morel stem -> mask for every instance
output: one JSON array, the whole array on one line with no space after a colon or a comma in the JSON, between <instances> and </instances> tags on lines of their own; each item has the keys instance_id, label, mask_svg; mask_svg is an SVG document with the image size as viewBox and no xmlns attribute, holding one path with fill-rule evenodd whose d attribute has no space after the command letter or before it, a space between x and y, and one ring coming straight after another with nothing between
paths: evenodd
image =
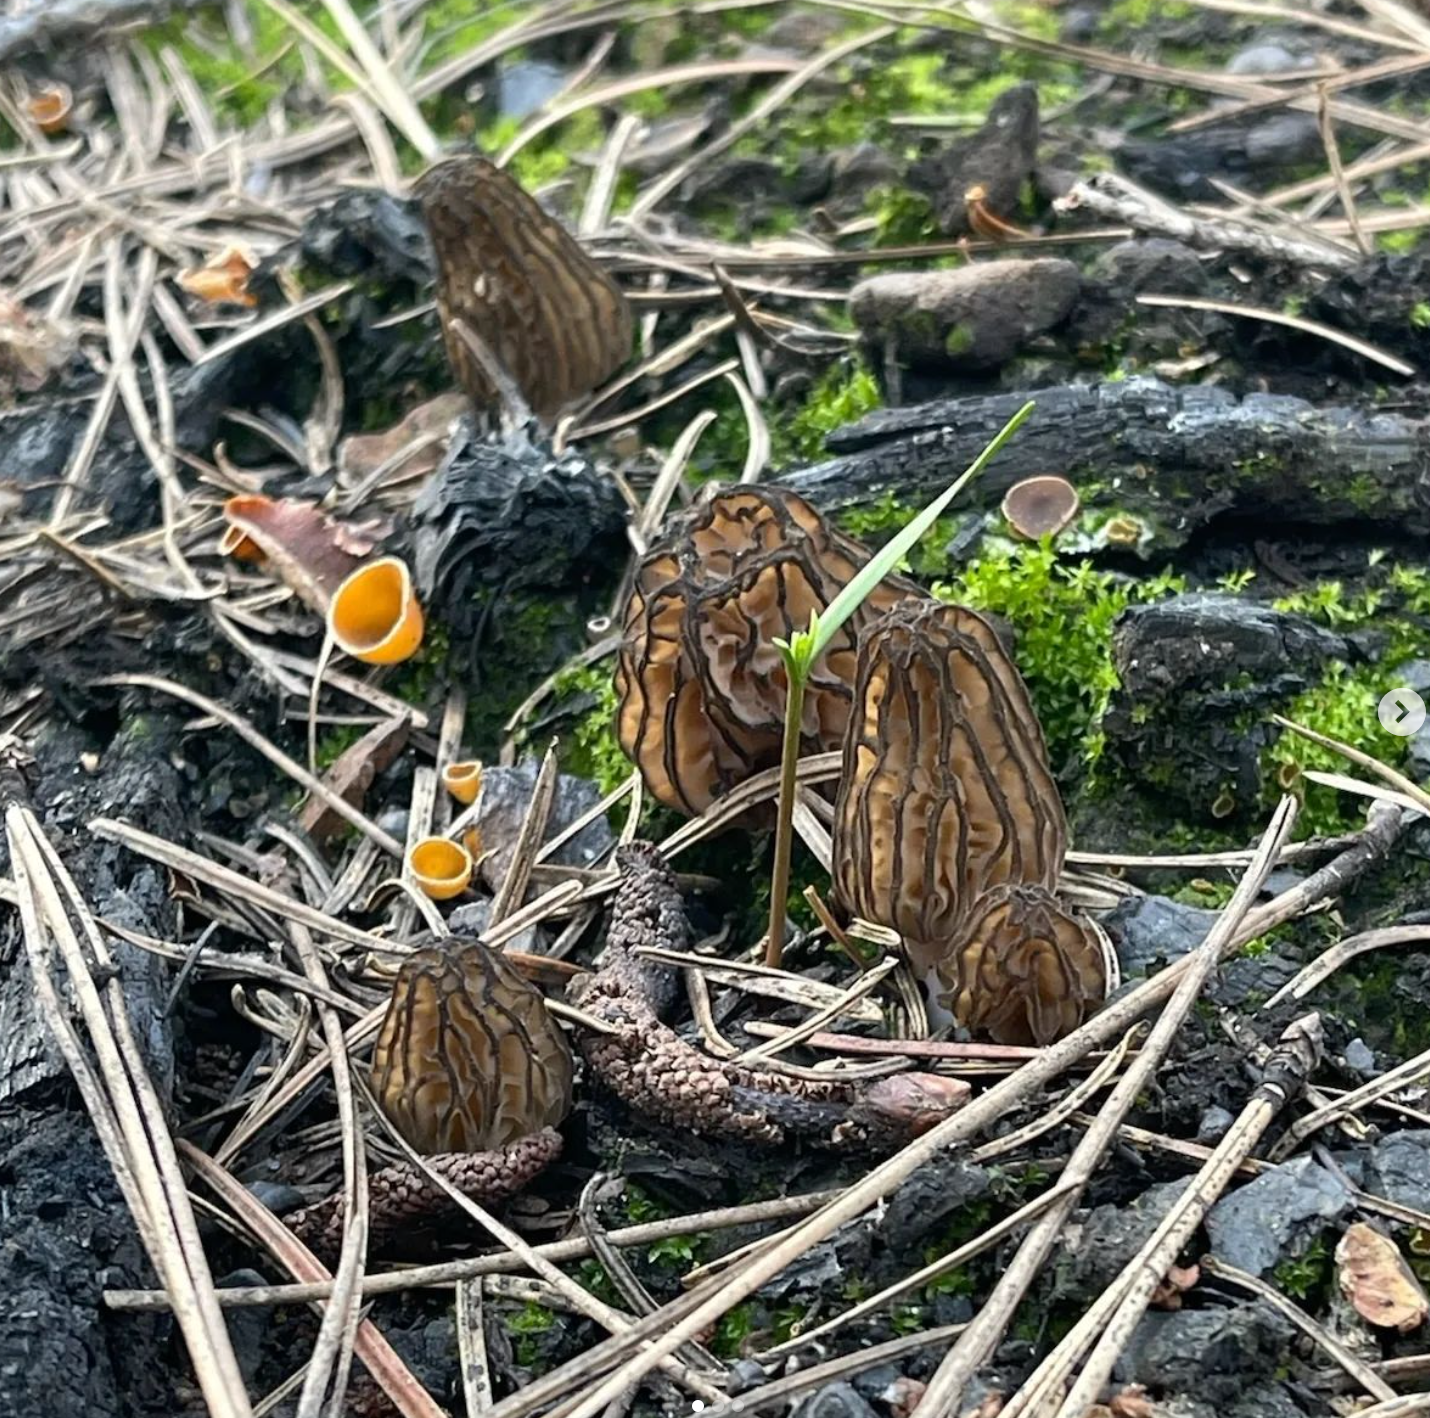
<instances>
[{"instance_id":1,"label":"morel stem","mask_svg":"<svg viewBox=\"0 0 1430 1418\"><path fill-rule=\"evenodd\" d=\"M780 789L777 808L777 818L765 964L770 968L781 968L787 899L789 890L793 829L793 812L797 783L797 770L800 748L805 686L804 666L797 663L795 654L785 653L788 686L782 749Z\"/></svg>"}]
</instances>

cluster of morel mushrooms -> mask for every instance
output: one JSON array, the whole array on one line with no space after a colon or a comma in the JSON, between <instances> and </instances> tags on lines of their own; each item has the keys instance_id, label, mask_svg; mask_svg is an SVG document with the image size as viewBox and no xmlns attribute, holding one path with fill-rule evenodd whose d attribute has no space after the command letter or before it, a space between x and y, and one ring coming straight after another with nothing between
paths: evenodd
<instances>
[{"instance_id":1,"label":"cluster of morel mushrooms","mask_svg":"<svg viewBox=\"0 0 1430 1418\"><path fill-rule=\"evenodd\" d=\"M1047 1044L1071 1030L1105 997L1111 958L1103 932L1054 898L1067 844L1066 822L1039 725L1020 677L992 625L973 611L927 598L914 584L893 576L880 583L831 645L808 684L802 726L805 752L843 750L832 819L834 896L845 913L896 930L939 1018L1002 1044ZM642 560L628 605L616 676L619 740L658 801L693 817L781 756L785 689L783 664L773 642L809 624L868 559L797 495L769 486L724 490L684 517ZM689 930L675 877L655 847L638 843L617 852L620 876L602 956L567 992L585 1020L571 1026L592 1077L648 1119L711 1135L765 1141L800 1139L831 1147L894 1148L962 1102L966 1088L940 1076L908 1072L871 1083L715 1059L684 1040L661 1019L676 999L676 972L640 953L641 947L688 950ZM417 949L400 970L373 1059L373 1090L391 1121L442 1178L486 1202L514 1193L556 1156L573 1085L572 1053L539 992L506 957L476 941L450 938ZM417 1168L398 1165L371 1178L374 1238L444 1209L444 1194ZM336 1243L341 1210L335 1197L289 1219L324 1250Z\"/></svg>"},{"instance_id":2,"label":"cluster of morel mushrooms","mask_svg":"<svg viewBox=\"0 0 1430 1418\"><path fill-rule=\"evenodd\" d=\"M835 902L847 914L897 931L938 1017L999 1043L1046 1044L1074 1028L1106 995L1112 959L1102 932L1054 899L1068 841L1063 808L1027 691L992 626L973 611L929 599L910 581L882 580L817 663L803 702L803 751L843 751L831 822ZM719 493L679 520L641 561L626 611L617 674L619 740L659 802L693 817L781 757L786 676L775 642L807 627L869 559L798 496L775 487L744 486ZM648 1119L707 1134L762 1141L800 1139L831 1147L893 1148L962 1102L967 1087L936 1075L908 1073L871 1081L710 1057L662 1020L676 998L677 974L641 949L687 950L690 934L675 877L654 846L621 848L604 953L568 990L577 1017L571 1028L591 1076ZM485 1202L513 1193L560 1152L559 1127L571 1105L573 1061L564 1031L511 959L472 939L423 941L399 971L373 1059L373 1090L388 1118L441 1180ZM418 188L438 259L438 298L455 372L474 400L490 396L482 369L512 372L533 408L553 407L623 359L630 340L620 289L512 181L477 157L441 164ZM410 652L414 606L404 564L391 558L355 570L342 561L307 588L338 646L378 663ZM422 1168L398 1164L370 1177L372 1242L445 1209L446 1194ZM341 1230L341 1199L331 1198L288 1218L293 1228L330 1252ZM234 537L272 538L275 510L230 509ZM566 358L522 369L534 321ZM504 279L472 282L471 273L496 260ZM346 610L355 583L359 611Z\"/></svg>"}]
</instances>

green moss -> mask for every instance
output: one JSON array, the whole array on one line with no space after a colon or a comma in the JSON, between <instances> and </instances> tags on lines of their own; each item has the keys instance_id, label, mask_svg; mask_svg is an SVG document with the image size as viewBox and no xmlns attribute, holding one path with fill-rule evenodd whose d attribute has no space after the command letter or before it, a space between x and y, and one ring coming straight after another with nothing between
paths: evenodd
<instances>
[{"instance_id":1,"label":"green moss","mask_svg":"<svg viewBox=\"0 0 1430 1418\"><path fill-rule=\"evenodd\" d=\"M1055 766L1078 759L1091 764L1100 756L1102 743L1097 724L1119 682L1112 656L1112 623L1129 605L1166 598L1185 589L1184 581L1168 572L1139 582L1095 569L1090 562L1066 563L1047 539L1038 544L1021 544L991 551L946 582L936 582L931 591L941 599L1000 614L1009 620L1017 633L1016 659L1037 711Z\"/></svg>"},{"instance_id":2,"label":"green moss","mask_svg":"<svg viewBox=\"0 0 1430 1418\"><path fill-rule=\"evenodd\" d=\"M958 323L948 333L944 341L945 351L950 357L955 358L965 353L972 348L974 341L974 332L972 327L962 323Z\"/></svg>"},{"instance_id":3,"label":"green moss","mask_svg":"<svg viewBox=\"0 0 1430 1418\"><path fill-rule=\"evenodd\" d=\"M543 1348L539 1338L554 1327L556 1319L551 1311L533 1302L528 1302L520 1312L506 1318L506 1330L516 1337L514 1352L517 1363L526 1369L534 1367L542 1360Z\"/></svg>"},{"instance_id":4,"label":"green moss","mask_svg":"<svg viewBox=\"0 0 1430 1418\"><path fill-rule=\"evenodd\" d=\"M904 187L879 186L871 190L866 199L866 209L875 219L877 224L874 245L880 247L916 245L936 239L938 230L931 200L925 195Z\"/></svg>"},{"instance_id":5,"label":"green moss","mask_svg":"<svg viewBox=\"0 0 1430 1418\"><path fill-rule=\"evenodd\" d=\"M603 662L563 672L556 680L558 702L580 696L594 698L595 703L577 719L573 728L563 741L563 765L566 770L594 781L603 795L612 792L629 777L632 765L620 747L615 728L617 699L610 663Z\"/></svg>"},{"instance_id":6,"label":"green moss","mask_svg":"<svg viewBox=\"0 0 1430 1418\"><path fill-rule=\"evenodd\" d=\"M743 1343L753 1331L755 1310L753 1303L748 1301L732 1308L718 1322L715 1333L710 1343L711 1352L718 1358L732 1360L741 1357Z\"/></svg>"},{"instance_id":7,"label":"green moss","mask_svg":"<svg viewBox=\"0 0 1430 1418\"><path fill-rule=\"evenodd\" d=\"M417 707L426 706L432 699L440 674L445 671L450 651L450 634L446 627L429 619L426 624L422 646L414 656L403 663L385 687L390 693Z\"/></svg>"},{"instance_id":8,"label":"green moss","mask_svg":"<svg viewBox=\"0 0 1430 1418\"><path fill-rule=\"evenodd\" d=\"M1272 1281L1282 1293L1296 1300L1306 1300L1316 1293L1328 1287L1332 1276L1333 1262L1330 1251L1322 1237L1316 1237L1301 1255L1284 1259L1275 1266L1272 1273Z\"/></svg>"},{"instance_id":9,"label":"green moss","mask_svg":"<svg viewBox=\"0 0 1430 1418\"><path fill-rule=\"evenodd\" d=\"M1182 0L1117 0L1107 6L1099 23L1098 32L1100 37L1125 41L1129 29L1141 29L1158 23L1183 20L1191 15L1193 7Z\"/></svg>"},{"instance_id":10,"label":"green moss","mask_svg":"<svg viewBox=\"0 0 1430 1418\"><path fill-rule=\"evenodd\" d=\"M1389 254L1406 254L1416 249L1420 242L1422 233L1418 228L1378 233L1375 238L1377 246L1380 250Z\"/></svg>"},{"instance_id":11,"label":"green moss","mask_svg":"<svg viewBox=\"0 0 1430 1418\"><path fill-rule=\"evenodd\" d=\"M847 364L834 366L813 388L803 404L772 436L774 462L778 465L814 460L823 455L825 439L830 432L860 418L880 405L881 397L875 377L857 360Z\"/></svg>"},{"instance_id":12,"label":"green moss","mask_svg":"<svg viewBox=\"0 0 1430 1418\"><path fill-rule=\"evenodd\" d=\"M315 762L320 772L325 772L345 752L357 742L364 732L363 727L358 725L339 725L328 729L318 736L316 747Z\"/></svg>"},{"instance_id":13,"label":"green moss","mask_svg":"<svg viewBox=\"0 0 1430 1418\"><path fill-rule=\"evenodd\" d=\"M1379 665L1351 667L1340 661L1332 662L1322 680L1293 699L1283 710L1286 718L1357 748L1395 767L1408 755L1409 739L1388 734L1380 725L1376 710L1391 681ZM1363 822L1366 800L1299 778L1306 769L1358 775L1358 770L1340 755L1287 731L1263 752L1261 761L1266 801L1272 802L1288 784L1300 793L1303 803L1297 827L1307 835L1331 834L1359 826Z\"/></svg>"}]
</instances>

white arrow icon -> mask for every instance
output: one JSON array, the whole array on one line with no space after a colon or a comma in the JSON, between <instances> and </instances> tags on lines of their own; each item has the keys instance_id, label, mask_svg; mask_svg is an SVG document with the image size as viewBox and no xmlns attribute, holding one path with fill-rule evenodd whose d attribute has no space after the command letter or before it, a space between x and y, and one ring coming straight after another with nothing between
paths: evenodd
<instances>
[{"instance_id":1,"label":"white arrow icon","mask_svg":"<svg viewBox=\"0 0 1430 1418\"><path fill-rule=\"evenodd\" d=\"M1426 706L1420 695L1408 687L1398 687L1386 693L1379 702L1378 717L1383 728L1392 735L1408 737L1417 733L1426 720Z\"/></svg>"}]
</instances>

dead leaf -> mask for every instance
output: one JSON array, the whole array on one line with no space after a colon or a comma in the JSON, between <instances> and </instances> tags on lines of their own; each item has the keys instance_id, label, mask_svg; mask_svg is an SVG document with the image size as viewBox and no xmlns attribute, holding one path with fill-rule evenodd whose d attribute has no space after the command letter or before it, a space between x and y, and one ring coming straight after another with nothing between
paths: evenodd
<instances>
[{"instance_id":1,"label":"dead leaf","mask_svg":"<svg viewBox=\"0 0 1430 1418\"><path fill-rule=\"evenodd\" d=\"M9 295L0 295L0 388L6 387L22 393L36 393L67 363L77 348L77 340L71 328L29 308Z\"/></svg>"},{"instance_id":2,"label":"dead leaf","mask_svg":"<svg viewBox=\"0 0 1430 1418\"><path fill-rule=\"evenodd\" d=\"M238 246L231 246L223 249L201 266L180 271L175 280L185 292L210 304L232 304L250 308L256 307L259 301L247 288L248 278L258 263L249 252Z\"/></svg>"},{"instance_id":3,"label":"dead leaf","mask_svg":"<svg viewBox=\"0 0 1430 1418\"><path fill-rule=\"evenodd\" d=\"M393 462L383 480L385 486L426 477L436 469L445 453L450 426L469 406L465 395L454 392L438 396L415 407L398 423L383 431L350 436L342 442L338 453L339 479L344 487L357 486L386 464Z\"/></svg>"},{"instance_id":4,"label":"dead leaf","mask_svg":"<svg viewBox=\"0 0 1430 1418\"><path fill-rule=\"evenodd\" d=\"M1109 1411L1113 1418L1152 1418L1154 1411L1152 1403L1146 1396L1146 1389L1138 1383L1126 1387L1113 1396L1109 1405Z\"/></svg>"},{"instance_id":5,"label":"dead leaf","mask_svg":"<svg viewBox=\"0 0 1430 1418\"><path fill-rule=\"evenodd\" d=\"M351 806L361 808L366 791L376 776L390 766L405 746L412 726L410 718L405 716L377 724L338 757L323 776L324 783ZM316 841L321 843L346 826L346 822L325 800L311 796L302 808L299 819L300 826Z\"/></svg>"},{"instance_id":6,"label":"dead leaf","mask_svg":"<svg viewBox=\"0 0 1430 1418\"><path fill-rule=\"evenodd\" d=\"M1335 1256L1341 1290L1359 1314L1370 1324L1407 1333L1421 1325L1430 1311L1430 1301L1394 1242L1367 1224L1358 1222L1349 1227L1337 1246Z\"/></svg>"},{"instance_id":7,"label":"dead leaf","mask_svg":"<svg viewBox=\"0 0 1430 1418\"><path fill-rule=\"evenodd\" d=\"M291 499L275 500L261 494L244 494L229 498L223 510L230 526L220 541L219 552L253 562L255 548L291 589L314 611L325 616L334 592L392 528L380 519L361 524L346 524L329 517L316 503Z\"/></svg>"},{"instance_id":8,"label":"dead leaf","mask_svg":"<svg viewBox=\"0 0 1430 1418\"><path fill-rule=\"evenodd\" d=\"M879 1396L889 1407L892 1418L911 1418L924 1396L927 1386L923 1381L899 1374Z\"/></svg>"}]
</instances>

